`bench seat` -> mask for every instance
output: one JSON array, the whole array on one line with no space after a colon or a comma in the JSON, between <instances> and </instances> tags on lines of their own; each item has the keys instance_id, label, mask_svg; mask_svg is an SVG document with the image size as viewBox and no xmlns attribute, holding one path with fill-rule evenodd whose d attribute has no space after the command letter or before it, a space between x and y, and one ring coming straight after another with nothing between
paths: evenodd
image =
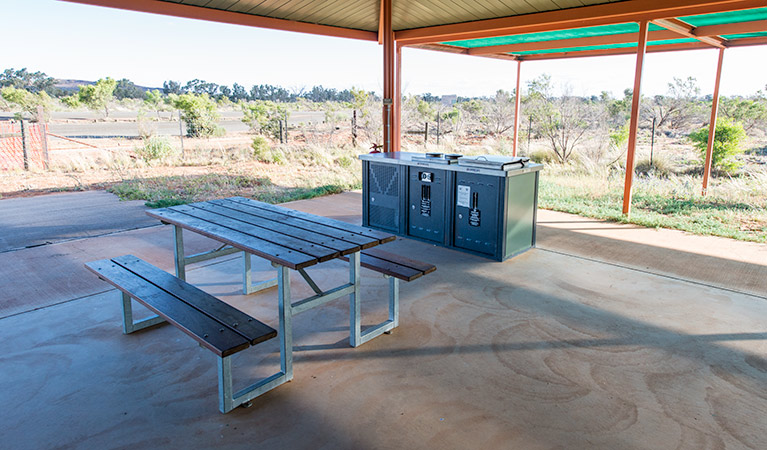
<instances>
[{"instance_id":1,"label":"bench seat","mask_svg":"<svg viewBox=\"0 0 767 450\"><path fill-rule=\"evenodd\" d=\"M86 263L86 267L100 278L122 291L124 332L126 334L164 322L170 323L219 356L220 410L226 413L240 404L248 402L254 397L287 380L280 380L280 373L237 394L232 396L231 381L231 355L277 336L277 330L184 281L132 255L118 257ZM158 315L138 322L133 321L131 299L134 299Z\"/></svg>"}]
</instances>

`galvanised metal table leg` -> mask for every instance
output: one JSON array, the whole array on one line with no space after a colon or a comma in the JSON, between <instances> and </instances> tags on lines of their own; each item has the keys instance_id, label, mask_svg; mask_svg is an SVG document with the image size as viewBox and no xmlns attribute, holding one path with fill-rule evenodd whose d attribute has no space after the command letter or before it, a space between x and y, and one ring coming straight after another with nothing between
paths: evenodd
<instances>
[{"instance_id":1,"label":"galvanised metal table leg","mask_svg":"<svg viewBox=\"0 0 767 450\"><path fill-rule=\"evenodd\" d=\"M292 319L289 268L282 266L278 266L278 288L279 318L280 362L281 371L235 393L232 384L232 375L231 356L218 357L219 408L222 413L227 413L241 405L248 405L252 399L284 383L293 379L292 356Z\"/></svg>"},{"instance_id":2,"label":"galvanised metal table leg","mask_svg":"<svg viewBox=\"0 0 767 450\"><path fill-rule=\"evenodd\" d=\"M291 300L290 277L289 268L282 266L278 266L278 286L279 328L278 332L280 341L281 353L281 369L286 377L286 381L290 381L293 377L292 356L292 346L293 342L292 335L292 313Z\"/></svg>"},{"instance_id":3,"label":"galvanised metal table leg","mask_svg":"<svg viewBox=\"0 0 767 450\"><path fill-rule=\"evenodd\" d=\"M186 281L185 271L186 261L184 254L183 232L183 228L177 225L174 225L174 241L175 243L174 252L175 263L176 277Z\"/></svg>"},{"instance_id":4,"label":"galvanised metal table leg","mask_svg":"<svg viewBox=\"0 0 767 450\"><path fill-rule=\"evenodd\" d=\"M360 252L356 252L349 255L349 283L353 285L353 291L350 295L350 346L356 347L362 344L361 333L361 310L360 287Z\"/></svg>"},{"instance_id":5,"label":"galvanised metal table leg","mask_svg":"<svg viewBox=\"0 0 767 450\"><path fill-rule=\"evenodd\" d=\"M252 260L252 255L247 252L242 252L243 256L243 294L247 295L267 289L272 287L278 285L278 279L276 278L263 281L256 284L252 284L252 274L251 270Z\"/></svg>"}]
</instances>

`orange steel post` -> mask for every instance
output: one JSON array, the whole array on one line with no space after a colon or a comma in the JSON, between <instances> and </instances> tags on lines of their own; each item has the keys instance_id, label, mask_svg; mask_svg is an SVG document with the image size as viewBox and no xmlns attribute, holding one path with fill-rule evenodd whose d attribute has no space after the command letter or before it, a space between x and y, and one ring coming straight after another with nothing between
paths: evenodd
<instances>
[{"instance_id":1,"label":"orange steel post","mask_svg":"<svg viewBox=\"0 0 767 450\"><path fill-rule=\"evenodd\" d=\"M718 61L714 92L712 102L712 107L709 125L709 132L706 155L704 167L703 183L702 190L702 195L705 196L707 192L709 178L711 170L713 146L715 138L719 98L719 92L724 54L724 48L720 48L718 56Z\"/></svg>"},{"instance_id":2,"label":"orange steel post","mask_svg":"<svg viewBox=\"0 0 767 450\"><path fill-rule=\"evenodd\" d=\"M640 22L639 40L637 50L637 55L630 122L627 155L626 169L622 213L628 217L630 214L632 191L632 185L634 174L635 152L637 140L639 111L641 94L641 85L644 59L647 42L648 30L648 20Z\"/></svg>"},{"instance_id":3,"label":"orange steel post","mask_svg":"<svg viewBox=\"0 0 767 450\"><path fill-rule=\"evenodd\" d=\"M396 78L393 102L395 114L394 121L394 131L393 138L394 136L393 149L398 152L401 151L401 102L402 96L401 89L402 67L402 46L397 44L396 47L396 73L395 71Z\"/></svg>"},{"instance_id":4,"label":"orange steel post","mask_svg":"<svg viewBox=\"0 0 767 450\"><path fill-rule=\"evenodd\" d=\"M517 64L516 91L515 96L514 130L513 156L517 156L518 140L519 123L520 101L521 96L520 87L521 69L521 65L522 61L518 59ZM529 148L528 153L529 155Z\"/></svg>"},{"instance_id":5,"label":"orange steel post","mask_svg":"<svg viewBox=\"0 0 767 450\"><path fill-rule=\"evenodd\" d=\"M383 129L384 135L383 152L393 152L394 114L395 114L393 101L395 85L396 65L394 34L392 28L392 0L382 0L383 4L383 71Z\"/></svg>"}]
</instances>

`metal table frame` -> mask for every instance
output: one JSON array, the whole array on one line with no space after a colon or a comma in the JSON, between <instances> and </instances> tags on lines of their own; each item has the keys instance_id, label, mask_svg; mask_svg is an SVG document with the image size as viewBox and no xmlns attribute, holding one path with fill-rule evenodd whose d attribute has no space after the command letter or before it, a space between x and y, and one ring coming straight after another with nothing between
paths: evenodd
<instances>
[{"instance_id":1,"label":"metal table frame","mask_svg":"<svg viewBox=\"0 0 767 450\"><path fill-rule=\"evenodd\" d=\"M320 289L304 269L296 270L316 294L293 303L291 295L290 268L272 262L277 271L277 277L253 285L251 277L251 257L256 256L231 246L223 245L217 249L189 256L184 255L183 226L173 224L174 236L174 250L176 277L186 281L186 265L240 252L243 256L243 293L247 295L277 286L278 290L278 309L279 323L278 334L280 345L280 372L275 374L237 392L233 392L231 356L219 358L218 371L220 407L222 412L227 412L240 405L247 404L254 398L280 385L293 379L292 334L292 316L346 295L350 295L350 345L355 348L384 333L388 333L398 326L399 308L399 299L398 278L389 277L389 320L370 327L363 332L361 328L361 314L360 251L349 254L349 282L324 291Z\"/></svg>"}]
</instances>

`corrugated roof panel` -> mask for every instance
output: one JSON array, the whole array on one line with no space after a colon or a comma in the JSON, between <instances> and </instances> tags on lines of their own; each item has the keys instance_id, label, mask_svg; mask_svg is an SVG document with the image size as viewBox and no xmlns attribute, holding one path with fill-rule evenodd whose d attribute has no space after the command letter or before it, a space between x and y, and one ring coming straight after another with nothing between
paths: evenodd
<instances>
[{"instance_id":1,"label":"corrugated roof panel","mask_svg":"<svg viewBox=\"0 0 767 450\"><path fill-rule=\"evenodd\" d=\"M445 44L466 48L471 48L502 45L526 43L569 39L629 33L636 33L640 30L638 24L634 23L599 26L557 31L524 34L483 39L476 39L459 41L445 42ZM650 30L658 30L663 28L651 25Z\"/></svg>"},{"instance_id":2,"label":"corrugated roof panel","mask_svg":"<svg viewBox=\"0 0 767 450\"><path fill-rule=\"evenodd\" d=\"M767 20L767 8L759 8L753 9L721 13L682 17L679 17L679 19L696 27L714 25L763 20Z\"/></svg>"},{"instance_id":3,"label":"corrugated roof panel","mask_svg":"<svg viewBox=\"0 0 767 450\"><path fill-rule=\"evenodd\" d=\"M592 46L587 46L553 49L530 51L526 51L514 52L515 55L529 55L546 54L595 50L600 50L620 48L633 48L637 47L637 43L623 43L621 44L598 45ZM694 39L672 39L670 40L665 40L651 41L646 44L649 46L684 43L699 42Z\"/></svg>"}]
</instances>

